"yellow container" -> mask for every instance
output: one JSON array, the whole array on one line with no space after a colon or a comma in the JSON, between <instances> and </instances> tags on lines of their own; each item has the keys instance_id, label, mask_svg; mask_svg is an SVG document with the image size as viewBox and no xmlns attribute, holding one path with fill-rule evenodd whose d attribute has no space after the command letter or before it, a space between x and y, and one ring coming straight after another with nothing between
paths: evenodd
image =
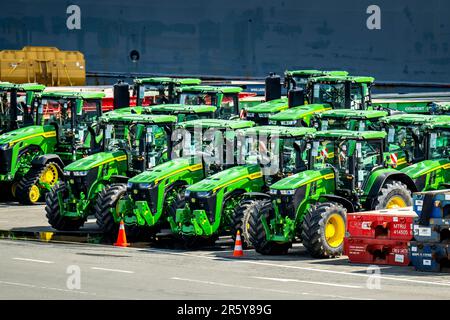
<instances>
[{"instance_id":1,"label":"yellow container","mask_svg":"<svg viewBox=\"0 0 450 320\"><path fill-rule=\"evenodd\" d=\"M78 51L62 51L54 47L34 47L28 46L20 50L4 50L0 51L0 80L16 83L25 83L34 82L44 84L48 86L64 86L85 85L86 76L84 55Z\"/></svg>"}]
</instances>

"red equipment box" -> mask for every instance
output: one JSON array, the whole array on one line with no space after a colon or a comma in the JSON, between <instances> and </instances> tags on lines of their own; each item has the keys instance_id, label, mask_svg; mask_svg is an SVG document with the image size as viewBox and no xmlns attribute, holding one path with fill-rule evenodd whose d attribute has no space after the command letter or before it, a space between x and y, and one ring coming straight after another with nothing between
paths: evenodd
<instances>
[{"instance_id":1,"label":"red equipment box","mask_svg":"<svg viewBox=\"0 0 450 320\"><path fill-rule=\"evenodd\" d=\"M391 209L354 213L347 213L347 234L352 238L384 239L397 240L403 240L410 241L413 237L413 233L412 224L417 216L410 206L409 208Z\"/></svg>"},{"instance_id":2,"label":"red equipment box","mask_svg":"<svg viewBox=\"0 0 450 320\"><path fill-rule=\"evenodd\" d=\"M404 266L408 266L410 262L409 255L408 241L379 239L357 238L345 238L344 243L344 254L347 255L351 263L372 264L385 265Z\"/></svg>"}]
</instances>

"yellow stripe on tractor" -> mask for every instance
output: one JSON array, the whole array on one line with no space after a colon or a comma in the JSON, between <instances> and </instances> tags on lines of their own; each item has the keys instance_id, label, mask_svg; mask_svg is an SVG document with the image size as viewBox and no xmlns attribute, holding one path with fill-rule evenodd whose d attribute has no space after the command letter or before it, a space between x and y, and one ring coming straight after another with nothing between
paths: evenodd
<instances>
[{"instance_id":1,"label":"yellow stripe on tractor","mask_svg":"<svg viewBox=\"0 0 450 320\"><path fill-rule=\"evenodd\" d=\"M9 145L11 147L15 144L21 141L36 137L41 136L46 137L44 138L56 137L56 131L49 131L51 132L47 132L30 135L16 140L10 142Z\"/></svg>"},{"instance_id":2,"label":"yellow stripe on tractor","mask_svg":"<svg viewBox=\"0 0 450 320\"><path fill-rule=\"evenodd\" d=\"M219 189L234 183L241 180L248 178L248 179L253 180L262 177L262 172L256 172L258 173L254 173L250 174L240 177L237 178L221 185L213 189L214 194L218 189Z\"/></svg>"},{"instance_id":3,"label":"yellow stripe on tractor","mask_svg":"<svg viewBox=\"0 0 450 320\"><path fill-rule=\"evenodd\" d=\"M163 176L164 177L159 178L155 180L155 183L159 183L162 180L172 175L176 174L185 170L192 171L190 172L195 171L203 169L203 165L201 164L197 164L190 166L186 168L182 168L168 174Z\"/></svg>"}]
</instances>

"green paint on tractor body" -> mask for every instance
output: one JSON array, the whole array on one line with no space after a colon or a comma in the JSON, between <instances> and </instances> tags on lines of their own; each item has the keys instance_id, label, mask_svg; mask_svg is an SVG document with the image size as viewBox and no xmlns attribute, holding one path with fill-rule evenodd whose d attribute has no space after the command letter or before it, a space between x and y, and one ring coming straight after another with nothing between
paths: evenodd
<instances>
[{"instance_id":1,"label":"green paint on tractor body","mask_svg":"<svg viewBox=\"0 0 450 320\"><path fill-rule=\"evenodd\" d=\"M316 115L331 109L331 106L326 104L310 104L302 106L290 108L278 113L269 116L269 125L294 126L302 126L306 127L308 126L312 126L312 120Z\"/></svg>"},{"instance_id":2,"label":"green paint on tractor body","mask_svg":"<svg viewBox=\"0 0 450 320\"><path fill-rule=\"evenodd\" d=\"M356 131L363 131L367 130L376 131L382 129L378 121L388 115L387 111L369 110L336 109L333 110L329 110L321 113L317 113L313 121L315 126L319 130L336 130L342 129Z\"/></svg>"}]
</instances>

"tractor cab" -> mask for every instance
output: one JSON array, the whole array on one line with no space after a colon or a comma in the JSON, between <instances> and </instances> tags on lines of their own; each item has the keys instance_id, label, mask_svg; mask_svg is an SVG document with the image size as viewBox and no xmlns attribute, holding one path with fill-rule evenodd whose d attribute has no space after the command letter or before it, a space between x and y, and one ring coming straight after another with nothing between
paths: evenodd
<instances>
[{"instance_id":1,"label":"tractor cab","mask_svg":"<svg viewBox=\"0 0 450 320\"><path fill-rule=\"evenodd\" d=\"M279 75L270 74L265 81L265 89L266 91L265 102L245 108L244 114L247 120L251 120L261 125L271 124L274 122L278 125L278 121L271 121L269 118L280 112L287 111L287 109L298 107L307 104L309 100L307 94L308 83L313 79L323 76L340 76L344 77L349 74L344 71L330 71L308 70L297 70L295 71L286 71L285 74L284 86L287 91L286 97L281 97L281 81ZM290 121L300 125L309 121L310 115L315 112L320 112L319 110L315 110L315 106L309 106L299 109L300 113L296 112L288 113L288 117L295 117L295 119L285 119L284 115L278 120L285 122ZM318 108L322 110L330 106ZM312 108L316 111L310 113ZM299 114L304 114L301 118ZM297 117L293 115L297 113Z\"/></svg>"},{"instance_id":2,"label":"tractor cab","mask_svg":"<svg viewBox=\"0 0 450 320\"><path fill-rule=\"evenodd\" d=\"M33 101L36 93L42 92L45 88L45 86L40 84L35 83L15 84L7 82L0 82L0 133L6 132L30 125L35 124L34 119L35 115Z\"/></svg>"},{"instance_id":3,"label":"tractor cab","mask_svg":"<svg viewBox=\"0 0 450 320\"><path fill-rule=\"evenodd\" d=\"M450 159L450 116L443 116L445 117L440 117L441 119L431 123L427 123L424 128L427 133L428 138L427 141L427 159L433 160L440 159Z\"/></svg>"},{"instance_id":4,"label":"tractor cab","mask_svg":"<svg viewBox=\"0 0 450 320\"><path fill-rule=\"evenodd\" d=\"M386 111L371 110L363 110L341 109L336 109L314 114L313 126L320 131L331 130L340 130L363 131L371 130L372 131L380 131L381 129L380 119L381 119L389 115Z\"/></svg>"},{"instance_id":5,"label":"tractor cab","mask_svg":"<svg viewBox=\"0 0 450 320\"><path fill-rule=\"evenodd\" d=\"M168 159L170 155L170 136L173 130L173 126L176 121L175 116L151 115L142 115L131 114L127 115L105 116L100 119L100 124L103 131L103 137L102 146L103 152L110 153L120 152L128 161L127 172L131 175L137 174L162 162Z\"/></svg>"},{"instance_id":6,"label":"tractor cab","mask_svg":"<svg viewBox=\"0 0 450 320\"><path fill-rule=\"evenodd\" d=\"M323 76L325 77L312 78L308 85L308 99L311 104L329 104L334 109L343 109L366 110L371 106L371 87L375 78L362 76Z\"/></svg>"},{"instance_id":7,"label":"tractor cab","mask_svg":"<svg viewBox=\"0 0 450 320\"><path fill-rule=\"evenodd\" d=\"M364 186L374 169L379 168L383 168L384 164L383 152L384 154L386 132L380 131L371 131L359 132L344 130L330 130L316 133L313 140L310 161L312 170L322 170L328 168L332 170L330 173L335 177L336 194L348 197L356 201L355 194L362 194Z\"/></svg>"},{"instance_id":8,"label":"tractor cab","mask_svg":"<svg viewBox=\"0 0 450 320\"><path fill-rule=\"evenodd\" d=\"M198 86L190 86L188 87L183 87L179 89L179 103L186 105L204 105L215 106L217 109L215 117L219 119L230 119L239 118L240 113L239 100L239 94L243 89L239 87L228 87Z\"/></svg>"},{"instance_id":9,"label":"tractor cab","mask_svg":"<svg viewBox=\"0 0 450 320\"><path fill-rule=\"evenodd\" d=\"M268 185L282 178L299 172L307 169L308 165L308 145L306 136L316 131L312 128L290 128L279 126L261 126L242 130L238 134L238 138L241 143L239 148L241 156L240 159L243 164L256 164L260 166L265 179Z\"/></svg>"},{"instance_id":10,"label":"tractor cab","mask_svg":"<svg viewBox=\"0 0 450 320\"><path fill-rule=\"evenodd\" d=\"M425 160L434 159L428 157L430 156L429 149L431 145L434 145L434 141L430 141L441 132L435 132L431 129L433 124L444 123L450 119L450 116L440 116L416 114L397 114L381 119L381 123L384 129L387 133L387 142L390 151L401 151L405 155L404 160L408 165Z\"/></svg>"},{"instance_id":11,"label":"tractor cab","mask_svg":"<svg viewBox=\"0 0 450 320\"><path fill-rule=\"evenodd\" d=\"M37 122L45 127L53 127L56 132L56 138L57 142L55 151L60 157L63 162L72 161L78 158L77 153L85 154L92 153L97 147L96 139L99 132L95 129L96 122L102 113L102 100L105 93L93 92L53 92L45 92L38 94L35 104L37 105Z\"/></svg>"},{"instance_id":12,"label":"tractor cab","mask_svg":"<svg viewBox=\"0 0 450 320\"><path fill-rule=\"evenodd\" d=\"M154 77L150 78L139 78L134 80L134 85L137 97L136 106L144 106L169 103L178 103L177 89L183 86L193 86L201 84L201 79L189 78L180 78L158 77Z\"/></svg>"}]
</instances>

